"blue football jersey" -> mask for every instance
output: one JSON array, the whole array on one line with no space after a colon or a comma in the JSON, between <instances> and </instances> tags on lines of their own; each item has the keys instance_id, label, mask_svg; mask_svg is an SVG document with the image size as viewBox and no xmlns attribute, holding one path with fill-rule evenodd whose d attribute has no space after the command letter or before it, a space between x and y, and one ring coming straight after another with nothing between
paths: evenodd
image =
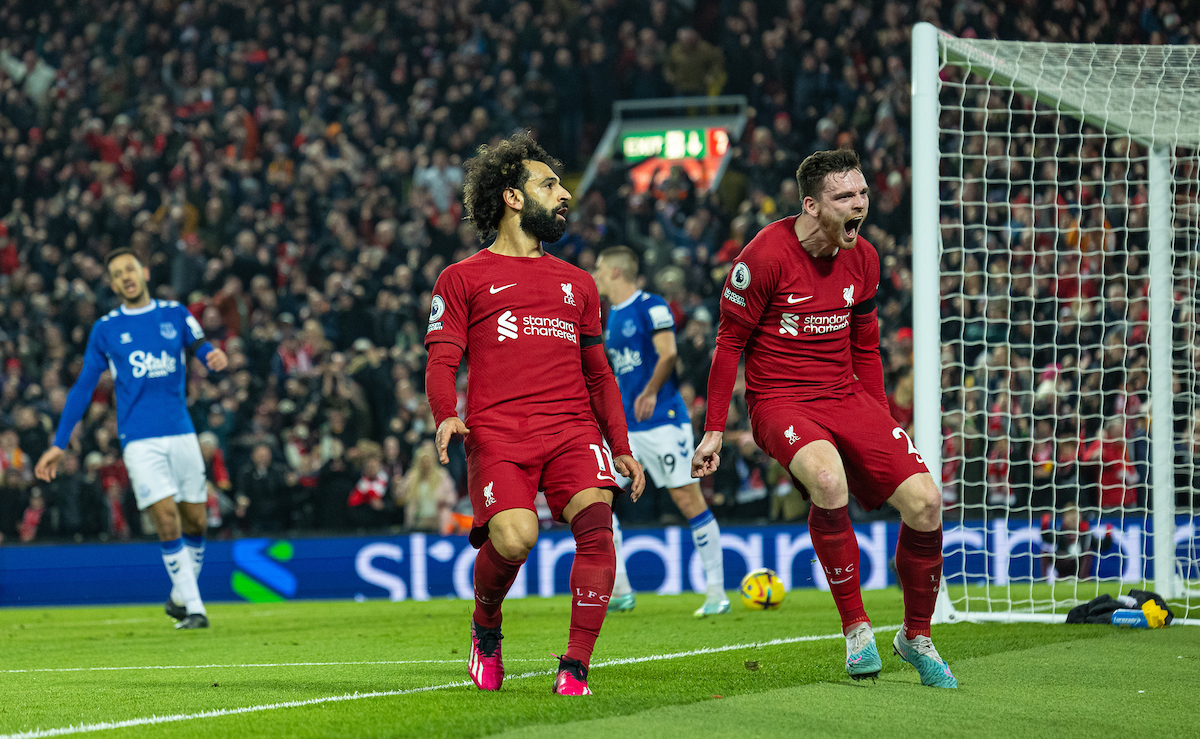
<instances>
[{"instance_id":1,"label":"blue football jersey","mask_svg":"<svg viewBox=\"0 0 1200 739\"><path fill-rule=\"evenodd\" d=\"M65 449L73 430L85 412L100 376L106 368L111 372L115 387L119 439L122 445L135 440L170 436L196 432L187 410L186 391L187 351L191 348L209 349L201 326L182 305L175 301L154 300L142 309L129 310L121 306L102 317L93 326L85 352L82 370L69 394L55 438L54 445Z\"/></svg>"},{"instance_id":2,"label":"blue football jersey","mask_svg":"<svg viewBox=\"0 0 1200 739\"><path fill-rule=\"evenodd\" d=\"M610 309L605 334L605 341L621 393L629 431L644 431L665 425L678 425L690 422L686 407L678 389L678 380L674 371L659 390L655 410L651 418L640 422L635 419L634 402L652 377L658 357L653 341L653 335L660 330L674 330L675 324L670 310L662 297L638 290L628 299Z\"/></svg>"}]
</instances>

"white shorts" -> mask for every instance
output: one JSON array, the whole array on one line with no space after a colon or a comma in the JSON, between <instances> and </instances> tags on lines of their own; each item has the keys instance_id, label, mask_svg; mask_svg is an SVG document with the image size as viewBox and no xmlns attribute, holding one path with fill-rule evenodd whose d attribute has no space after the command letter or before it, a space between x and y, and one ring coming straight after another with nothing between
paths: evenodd
<instances>
[{"instance_id":1,"label":"white shorts","mask_svg":"<svg viewBox=\"0 0 1200 739\"><path fill-rule=\"evenodd\" d=\"M123 457L134 492L138 509L143 510L163 499L172 498L177 502L207 503L206 469L196 434L182 434L171 436L136 440L126 444L123 451Z\"/></svg>"},{"instance_id":2,"label":"white shorts","mask_svg":"<svg viewBox=\"0 0 1200 739\"><path fill-rule=\"evenodd\" d=\"M691 458L694 452L694 435L690 423L679 425L665 425L644 431L630 432L628 436L634 458L641 464L656 486L665 489L684 487L698 481L690 475ZM627 478L619 478L618 483L623 487L629 482Z\"/></svg>"}]
</instances>

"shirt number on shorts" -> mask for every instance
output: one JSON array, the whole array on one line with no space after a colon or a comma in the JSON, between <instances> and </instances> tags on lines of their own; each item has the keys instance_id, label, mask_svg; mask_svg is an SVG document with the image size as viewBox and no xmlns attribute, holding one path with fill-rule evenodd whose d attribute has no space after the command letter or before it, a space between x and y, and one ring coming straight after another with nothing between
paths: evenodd
<instances>
[{"instance_id":1,"label":"shirt number on shorts","mask_svg":"<svg viewBox=\"0 0 1200 739\"><path fill-rule=\"evenodd\" d=\"M675 474L676 460L674 454L667 454L662 456L663 465L667 468L668 474Z\"/></svg>"},{"instance_id":2,"label":"shirt number on shorts","mask_svg":"<svg viewBox=\"0 0 1200 739\"><path fill-rule=\"evenodd\" d=\"M908 453L914 455L916 460L920 464L924 464L924 460L919 453L908 434L901 427L895 427L892 433L893 438L899 440L902 436L907 443L908 449Z\"/></svg>"},{"instance_id":3,"label":"shirt number on shorts","mask_svg":"<svg viewBox=\"0 0 1200 739\"><path fill-rule=\"evenodd\" d=\"M599 471L597 474L597 479L606 479L615 480L615 464L609 450L598 445L594 444L589 444L589 448L595 455L597 460Z\"/></svg>"}]
</instances>

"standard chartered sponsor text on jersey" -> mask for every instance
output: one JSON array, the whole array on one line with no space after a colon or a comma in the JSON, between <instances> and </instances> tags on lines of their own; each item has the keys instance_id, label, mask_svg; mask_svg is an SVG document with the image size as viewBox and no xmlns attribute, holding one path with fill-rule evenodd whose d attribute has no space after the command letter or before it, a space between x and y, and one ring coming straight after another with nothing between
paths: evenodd
<instances>
[{"instance_id":1,"label":"standard chartered sponsor text on jersey","mask_svg":"<svg viewBox=\"0 0 1200 739\"><path fill-rule=\"evenodd\" d=\"M821 334L833 332L848 328L850 320L850 313L827 315L811 315L805 316L805 324L803 328L804 333L815 334Z\"/></svg>"},{"instance_id":2,"label":"standard chartered sponsor text on jersey","mask_svg":"<svg viewBox=\"0 0 1200 739\"><path fill-rule=\"evenodd\" d=\"M574 323L557 318L550 318L535 316L527 316L523 318L524 331L524 335L553 337L567 340L578 344L577 331Z\"/></svg>"}]
</instances>

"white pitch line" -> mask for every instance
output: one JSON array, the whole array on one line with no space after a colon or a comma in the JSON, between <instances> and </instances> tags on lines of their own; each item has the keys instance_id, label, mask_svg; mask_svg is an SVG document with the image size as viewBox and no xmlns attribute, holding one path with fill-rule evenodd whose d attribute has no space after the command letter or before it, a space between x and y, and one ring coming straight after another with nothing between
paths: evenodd
<instances>
[{"instance_id":1,"label":"white pitch line","mask_svg":"<svg viewBox=\"0 0 1200 739\"><path fill-rule=\"evenodd\" d=\"M36 668L0 670L0 674L45 673L54 673L104 671L170 670L205 669L262 668L324 666L356 666L418 664L466 664L467 660L465 658L454 660L396 660L362 661L311 662L260 663L181 665L114 666L51 668ZM545 660L527 659L511 659L510 662L532 662Z\"/></svg>"},{"instance_id":2,"label":"white pitch line","mask_svg":"<svg viewBox=\"0 0 1200 739\"><path fill-rule=\"evenodd\" d=\"M0 739L35 739L96 732L105 730L171 723L252 713L273 710L380 697L399 696L472 685L471 681L458 681L430 686L398 690L348 694L229 709L217 709L195 713L144 717L119 721L85 724L49 729L38 729L14 734L0 735ZM844 638L841 632L834 634L779 638L766 641L704 648L665 654L607 660L593 664L592 668L660 661L738 650ZM508 681L554 674L556 670L542 670L507 676ZM899 629L899 624L874 628L875 632Z\"/></svg>"},{"instance_id":3,"label":"white pitch line","mask_svg":"<svg viewBox=\"0 0 1200 739\"><path fill-rule=\"evenodd\" d=\"M599 667L631 664L649 661L672 659L731 651L741 649L783 645L796 643L844 638L844 634L838 634L795 637L774 639L764 642L704 648L682 652L646 657L620 658L599 662L591 667ZM873 628L874 632L897 630L902 626L898 624Z\"/></svg>"},{"instance_id":4,"label":"white pitch line","mask_svg":"<svg viewBox=\"0 0 1200 739\"><path fill-rule=\"evenodd\" d=\"M415 693L471 685L470 681L455 682L404 690L347 694L336 696L231 709L218 709L191 714L180 714L164 716L154 716L120 721L95 723L44 730L38 729L22 733L0 736L0 739L34 739L115 729L178 722L206 718L213 718L285 708L292 708L318 704L340 702L365 698L405 695Z\"/></svg>"},{"instance_id":5,"label":"white pitch line","mask_svg":"<svg viewBox=\"0 0 1200 739\"><path fill-rule=\"evenodd\" d=\"M12 630L39 628L43 627L54 628L61 628L65 626L76 627L82 627L105 626L152 622L162 620L158 618L129 618L127 619L107 619L96 621L86 621L68 622L53 620L30 621L7 624L3 627Z\"/></svg>"}]
</instances>

